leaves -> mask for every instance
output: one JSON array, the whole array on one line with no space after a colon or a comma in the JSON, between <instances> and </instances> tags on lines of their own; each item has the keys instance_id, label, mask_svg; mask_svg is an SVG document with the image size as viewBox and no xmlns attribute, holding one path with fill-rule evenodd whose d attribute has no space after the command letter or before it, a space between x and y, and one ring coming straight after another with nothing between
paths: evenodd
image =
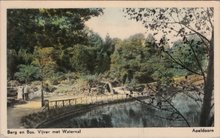
<instances>
[{"instance_id":1,"label":"leaves","mask_svg":"<svg viewBox=\"0 0 220 138\"><path fill-rule=\"evenodd\" d=\"M206 67L205 64L206 60L207 61L205 49L204 43L203 45L197 45L199 44L197 43L201 44L200 43L202 44L200 39L199 38L195 36L191 36L191 38L183 37L183 40L180 40L175 42L173 47L172 48L173 53L172 54L173 57L178 60L181 61L182 64L194 70L195 71L200 71L200 69L195 59L195 56L192 51L191 46L194 50L196 55L201 63L202 63L204 69ZM177 68L178 68L178 66L174 66Z\"/></svg>"},{"instance_id":2,"label":"leaves","mask_svg":"<svg viewBox=\"0 0 220 138\"><path fill-rule=\"evenodd\" d=\"M102 14L102 9L96 8L89 8L83 9L77 8L79 9L7 9L7 43L8 53L7 55L10 62L8 62L8 67L13 66L14 69L8 68L8 71L11 78L13 78L14 74L17 70L20 64L33 64L40 67L44 73L49 74L51 70L55 71L60 70L64 71L68 70L72 70L69 65L73 64L66 61L70 61L70 57L67 57L65 54L67 48L79 44L86 44L90 43L88 39L87 32L84 23L92 17L98 16ZM10 56L10 51L19 51L15 52L15 56Z\"/></svg>"},{"instance_id":3,"label":"leaves","mask_svg":"<svg viewBox=\"0 0 220 138\"><path fill-rule=\"evenodd\" d=\"M15 76L17 79L26 83L33 80L38 79L42 78L41 77L40 69L38 67L31 65L25 65L21 64L20 66L19 64L19 71L15 73Z\"/></svg>"},{"instance_id":4,"label":"leaves","mask_svg":"<svg viewBox=\"0 0 220 138\"><path fill-rule=\"evenodd\" d=\"M165 35L168 33L174 35L169 37L177 37L175 36L182 37L186 36L190 34L191 34L196 31L198 36L198 33L204 37L210 38L207 36L211 35L211 31L214 29L213 26L213 12L212 8L145 8L141 10L141 13L139 8L128 8L124 9L125 13L131 18L128 18L132 20L134 19L139 22L142 22L146 28L146 29L150 31L154 31L154 33L158 33L159 32L164 34Z\"/></svg>"}]
</instances>

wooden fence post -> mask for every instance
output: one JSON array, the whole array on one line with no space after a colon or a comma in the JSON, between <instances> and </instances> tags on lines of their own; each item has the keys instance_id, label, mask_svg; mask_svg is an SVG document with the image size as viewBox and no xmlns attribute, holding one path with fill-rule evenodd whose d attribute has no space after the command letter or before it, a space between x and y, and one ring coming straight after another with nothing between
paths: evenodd
<instances>
[{"instance_id":1,"label":"wooden fence post","mask_svg":"<svg viewBox=\"0 0 220 138\"><path fill-rule=\"evenodd\" d=\"M49 111L49 100L44 100L44 104L45 108L47 108Z\"/></svg>"},{"instance_id":2,"label":"wooden fence post","mask_svg":"<svg viewBox=\"0 0 220 138\"><path fill-rule=\"evenodd\" d=\"M55 101L55 108L57 108L57 101Z\"/></svg>"}]
</instances>

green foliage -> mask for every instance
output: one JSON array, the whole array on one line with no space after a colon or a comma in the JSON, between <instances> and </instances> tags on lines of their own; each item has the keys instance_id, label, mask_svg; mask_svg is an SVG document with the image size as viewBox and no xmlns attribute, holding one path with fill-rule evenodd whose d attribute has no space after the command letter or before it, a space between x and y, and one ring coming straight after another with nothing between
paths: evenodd
<instances>
[{"instance_id":1,"label":"green foliage","mask_svg":"<svg viewBox=\"0 0 220 138\"><path fill-rule=\"evenodd\" d=\"M69 80L71 76L65 76L64 74L78 73L86 75L107 74L108 79L118 80L123 83L143 83L155 81L164 81L178 75L184 75L189 72L180 71L182 67L173 63L172 60L164 51L168 52L176 59L186 66L191 68L196 71L200 71L194 59L194 55L190 51L192 46L195 51L197 57L204 68L206 59L204 55L206 50L200 38L193 37L186 42L183 40L176 41L173 46L170 46L166 33L171 33L164 28L165 24L161 22L158 23L153 20L154 24L145 23L147 28L154 31L158 31L160 28L164 34L158 42L155 37L156 33L150 34L146 37L142 34L136 34L124 40L121 40L117 38L112 39L108 34L104 40L97 34L85 27L84 23L92 17L102 15L102 9L39 9L29 10L21 9L19 10L8 10L8 75L12 77L17 70L19 65L23 64L27 65L32 64L39 68L41 71L43 79L50 80L54 83L57 83L65 78ZM139 17L138 21L147 20L148 14L146 17ZM145 9L147 13L152 13L153 9ZM184 36L185 32L182 30L179 35ZM134 11L128 11L131 9L126 9L128 14ZM172 9L166 9L164 12L172 11ZM164 9L156 8L155 10L160 11ZM156 15L149 15L152 19ZM156 26L156 23L161 25L163 26ZM136 15L129 15L133 18ZM19 17L24 17L25 21ZM14 64L14 69L10 66ZM164 18L163 20L169 20ZM23 34L24 31L26 35Z\"/></svg>"},{"instance_id":2,"label":"green foliage","mask_svg":"<svg viewBox=\"0 0 220 138\"><path fill-rule=\"evenodd\" d=\"M91 17L98 16L102 13L102 9L92 9L86 8L88 9L10 9L7 11L8 23L7 27L8 37L8 48L13 48L17 50L17 51L21 48L25 48L33 51L35 45L38 45L44 47L55 45L58 46L67 47L74 44L81 43L85 43L86 39L86 34L83 30L85 21L89 20Z\"/></svg>"},{"instance_id":3,"label":"green foliage","mask_svg":"<svg viewBox=\"0 0 220 138\"><path fill-rule=\"evenodd\" d=\"M75 67L73 68L71 67L77 63L72 63L71 59L72 57L68 57L69 53L68 47L69 48L79 45L86 45L90 43L88 33L85 28L85 22L92 17L98 16L102 14L102 9L94 8L89 8L85 9L7 9L7 44L8 52L7 50L8 62L8 77L13 79L15 71L18 71L18 66L21 64L33 64L39 67L42 71L44 77L48 77L58 71L66 72L70 71L74 71ZM88 65L87 69L93 67L90 65ZM90 59L94 59L91 56ZM91 62L92 65L95 62Z\"/></svg>"},{"instance_id":4,"label":"green foliage","mask_svg":"<svg viewBox=\"0 0 220 138\"><path fill-rule=\"evenodd\" d=\"M19 71L15 73L15 76L19 81L27 83L28 82L33 80L40 79L42 77L41 74L40 69L38 67L31 65L25 65L21 64L20 66L19 64Z\"/></svg>"},{"instance_id":5,"label":"green foliage","mask_svg":"<svg viewBox=\"0 0 220 138\"><path fill-rule=\"evenodd\" d=\"M180 40L175 42L173 46L171 51L172 55L175 59L178 59L184 65L190 68L195 71L199 72L200 70L198 64L195 59L195 55L197 57L204 70L207 68L207 63L206 65L207 59L207 55L206 48L204 44L202 44L201 39L198 38L194 36L191 36L191 38L188 43L184 43L184 41ZM177 65L175 65L174 68L179 70L181 67ZM187 73L190 74L190 73L191 72Z\"/></svg>"},{"instance_id":6,"label":"green foliage","mask_svg":"<svg viewBox=\"0 0 220 138\"><path fill-rule=\"evenodd\" d=\"M50 78L51 76L55 74L57 66L56 63L53 58L54 52L54 48L52 47L47 47L43 48L35 47L34 52L33 54L35 58L34 59L32 62L33 65L38 66L41 70L42 75L42 79Z\"/></svg>"},{"instance_id":7,"label":"green foliage","mask_svg":"<svg viewBox=\"0 0 220 138\"><path fill-rule=\"evenodd\" d=\"M160 47L161 51L166 51L170 52L169 49L168 42L173 43L174 43L171 56L180 64L174 66L179 69L185 69L191 73L201 73L201 67L204 71L207 66L205 63L208 60L205 57L207 53L207 47L210 41L207 36L210 36L213 29L213 8L125 8L124 11L129 18L130 19L138 21L136 22L141 22L145 25L146 29L152 32L154 36L161 34L163 35L158 43L155 44ZM176 42L170 42L170 39L175 37L177 37L182 41ZM148 39L150 39L153 41L152 37ZM167 35L169 38L166 38Z\"/></svg>"},{"instance_id":8,"label":"green foliage","mask_svg":"<svg viewBox=\"0 0 220 138\"><path fill-rule=\"evenodd\" d=\"M137 34L133 36L132 36L125 40L121 41L117 41L116 45L116 49L113 55L112 56L112 62L111 66L112 78L117 78L122 82L130 82L134 79L138 82L148 82L153 80L150 75L151 71L150 72L150 67L146 61L150 60L150 55L154 53L149 53L149 49L150 49L152 45L145 46L145 39L143 34Z\"/></svg>"},{"instance_id":9,"label":"green foliage","mask_svg":"<svg viewBox=\"0 0 220 138\"><path fill-rule=\"evenodd\" d=\"M213 108L213 99L212 101L214 86L214 7L206 7L184 8L176 8L170 7L172 8L125 8L124 11L128 15L130 19L136 20L138 22L142 22L145 26L147 30L153 31L155 35L161 33L166 36L168 35L172 38L178 37L183 40L184 44L187 44L191 49L185 48L179 52L180 56L179 55L174 58L166 49L163 37L158 44L162 52L164 52L171 58L174 63L179 65L182 68L186 70L190 73L201 75L203 76L204 84L204 95L201 113L200 116L200 126L209 126L214 123L212 110ZM208 60L204 59L199 53L203 53L204 50L207 54ZM188 39L194 35L201 40L196 42L193 37L193 39ZM202 49L205 44L205 50ZM188 58L184 58L185 54ZM195 62L197 66L191 66L194 65ZM182 57L185 59L178 59ZM192 60L192 54L194 57ZM206 121L210 119L212 121ZM182 48L183 46L179 46ZM184 64L190 65L188 66ZM208 63L205 62L208 61Z\"/></svg>"},{"instance_id":10,"label":"green foliage","mask_svg":"<svg viewBox=\"0 0 220 138\"><path fill-rule=\"evenodd\" d=\"M112 39L108 34L104 40L97 34L85 27L85 22L92 18L102 14L102 9L96 8L87 8L79 9L7 9L7 71L9 79L17 79L26 83L30 81L41 79L57 85L62 80L64 83L73 81L78 84L77 91L83 91L84 88L95 86L100 81L103 73L107 79L118 81L131 87L136 87L138 83L147 83L155 81L162 85L169 85L172 80L173 76L180 76L195 73L203 76L205 82L204 95L203 114L208 114L205 116L201 116L201 120L207 120L211 110L211 105L214 77L214 31L213 20L214 12L213 8L125 8L124 10L129 18L137 21L143 23L148 31L153 33L148 35L146 39L143 34L136 34L124 40L116 39ZM172 38L177 38L180 40L171 42Z\"/></svg>"},{"instance_id":11,"label":"green foliage","mask_svg":"<svg viewBox=\"0 0 220 138\"><path fill-rule=\"evenodd\" d=\"M89 89L96 86L100 83L100 76L98 75L90 75L80 74L80 78L75 81L75 84L77 88L76 90L81 90L81 92L85 90L82 89Z\"/></svg>"},{"instance_id":12,"label":"green foliage","mask_svg":"<svg viewBox=\"0 0 220 138\"><path fill-rule=\"evenodd\" d=\"M13 79L14 78L14 74L17 70L16 65L17 67L18 62L17 55L16 51L13 49L8 49L7 52L7 75L9 79Z\"/></svg>"},{"instance_id":13,"label":"green foliage","mask_svg":"<svg viewBox=\"0 0 220 138\"><path fill-rule=\"evenodd\" d=\"M110 69L111 57L112 53L113 54L115 47L115 45L113 41L110 37L111 36L107 35L103 44L100 50L98 51L97 56L98 65L97 65L98 67L96 69L98 74L99 73L103 73L108 70Z\"/></svg>"},{"instance_id":14,"label":"green foliage","mask_svg":"<svg viewBox=\"0 0 220 138\"><path fill-rule=\"evenodd\" d=\"M20 62L26 64L30 64L32 62L33 58L33 54L27 51L27 49L20 49L17 54L17 57Z\"/></svg>"},{"instance_id":15,"label":"green foliage","mask_svg":"<svg viewBox=\"0 0 220 138\"><path fill-rule=\"evenodd\" d=\"M96 49L90 47L85 45L76 45L72 48L69 48L68 54L69 54L71 67L76 71L79 72L89 73L93 73L95 66L92 66L95 64L96 54Z\"/></svg>"}]
</instances>

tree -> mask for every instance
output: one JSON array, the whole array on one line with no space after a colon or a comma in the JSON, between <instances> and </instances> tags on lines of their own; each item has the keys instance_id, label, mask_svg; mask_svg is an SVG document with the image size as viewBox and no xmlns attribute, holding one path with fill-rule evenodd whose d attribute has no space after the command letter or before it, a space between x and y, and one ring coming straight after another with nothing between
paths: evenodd
<instances>
[{"instance_id":1,"label":"tree","mask_svg":"<svg viewBox=\"0 0 220 138\"><path fill-rule=\"evenodd\" d=\"M212 104L212 100L214 85L214 27L213 22L214 8L206 8L128 8L124 9L124 10L129 18L135 20L144 24L147 30L155 31L155 35L163 33L162 34L166 35L171 37L169 38L181 38L184 42L189 44L193 53L194 59L197 63L198 68L199 67L200 71L198 72L191 69L181 63L182 61L178 59L173 58L168 51L164 50L163 43L163 39L160 39L160 42L158 42L158 46L163 51L170 57L172 61L179 65L183 68L190 72L197 74L202 75L204 80L204 94L203 103L201 111L200 122L200 126L208 126L213 123L214 114L211 111L214 106ZM193 52L194 48L192 44L193 42L189 40L189 36L193 36L191 35L195 35L201 39L202 43L206 46L208 57L208 62L207 71L204 71L198 58L195 52Z\"/></svg>"},{"instance_id":2,"label":"tree","mask_svg":"<svg viewBox=\"0 0 220 138\"><path fill-rule=\"evenodd\" d=\"M34 57L29 57L35 52L35 47L44 48L49 47L53 47L56 52L60 55L59 58L54 58L56 64L60 67L59 69L63 71L68 69L70 64L65 62L65 58L70 58L68 57L64 58L65 52L68 47L72 47L78 44L82 44L87 45L87 32L84 30L85 26L85 22L92 17L98 16L102 14L102 9L96 8L90 8L82 9L78 8L76 9L7 9L7 40L8 56L14 51L15 51L14 55L21 56L16 62L18 63L13 65L15 69L20 64L29 64L36 59L32 58ZM11 76L13 79L14 70L8 67ZM11 59L10 62L14 62ZM7 57L9 59L12 57Z\"/></svg>"},{"instance_id":3,"label":"tree","mask_svg":"<svg viewBox=\"0 0 220 138\"><path fill-rule=\"evenodd\" d=\"M146 46L145 45L145 38L143 34L136 34L132 36L131 35L128 39L122 40L124 41L120 40L116 41L116 42L115 50L112 56L111 69L112 79L118 78L121 82L131 82L132 80L140 83L152 81L152 79L150 75L152 72L151 68L147 63L148 60L151 53L149 53L151 47L150 45Z\"/></svg>"},{"instance_id":4,"label":"tree","mask_svg":"<svg viewBox=\"0 0 220 138\"><path fill-rule=\"evenodd\" d=\"M17 52L13 49L7 49L7 75L8 79L14 79L14 75L17 70L17 66L18 62L17 57Z\"/></svg>"},{"instance_id":5,"label":"tree","mask_svg":"<svg viewBox=\"0 0 220 138\"><path fill-rule=\"evenodd\" d=\"M111 59L111 55L112 55L115 49L115 45L112 39L109 35L110 34L107 34L105 40L103 44L100 48L100 49L97 53L97 59L98 63L97 70L98 73L104 73L106 71L110 70Z\"/></svg>"},{"instance_id":6,"label":"tree","mask_svg":"<svg viewBox=\"0 0 220 138\"><path fill-rule=\"evenodd\" d=\"M193 43L189 45L190 44L185 43L181 40L174 42L173 46L171 49L171 54L173 58L181 60L183 65L184 65L193 70L197 72L201 71L200 70L199 66L198 66L193 53L192 51L192 47L200 63L203 70L206 70L207 66L206 64L207 60L207 56L205 46L203 45L202 44L201 40L198 38L191 36L191 40L193 40ZM177 70L181 70L181 66L177 65L179 64L174 64L174 68ZM189 75L193 73L191 72L186 72L186 70L184 75Z\"/></svg>"},{"instance_id":7,"label":"tree","mask_svg":"<svg viewBox=\"0 0 220 138\"><path fill-rule=\"evenodd\" d=\"M53 47L49 47L43 48L35 47L34 54L35 59L33 59L35 60L31 63L39 67L41 74L42 78L41 76L42 83L41 81L41 103L43 107L44 105L44 93L43 91L45 78L51 75L53 74L51 73L54 73L56 65L56 64L53 59L53 53L54 49Z\"/></svg>"},{"instance_id":8,"label":"tree","mask_svg":"<svg viewBox=\"0 0 220 138\"><path fill-rule=\"evenodd\" d=\"M148 52L152 54L152 55L156 54L157 50L156 44L156 40L152 34L149 34L145 40L145 47L149 48L148 49Z\"/></svg>"},{"instance_id":9,"label":"tree","mask_svg":"<svg viewBox=\"0 0 220 138\"><path fill-rule=\"evenodd\" d=\"M10 9L7 11L8 23L7 21L8 43L8 48L13 48L17 50L21 48L27 48L32 51L37 43L40 46L45 47L53 45L67 47L74 44L85 42L85 33L83 33L84 25L85 21L89 20L91 17L98 16L102 13L102 9L94 8L89 8L85 9Z\"/></svg>"}]
</instances>

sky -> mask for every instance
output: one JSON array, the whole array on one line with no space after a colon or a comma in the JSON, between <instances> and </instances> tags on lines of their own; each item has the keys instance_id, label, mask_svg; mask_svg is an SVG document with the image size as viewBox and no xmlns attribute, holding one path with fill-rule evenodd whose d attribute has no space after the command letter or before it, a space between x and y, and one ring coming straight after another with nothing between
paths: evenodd
<instances>
[{"instance_id":1,"label":"sky","mask_svg":"<svg viewBox=\"0 0 220 138\"><path fill-rule=\"evenodd\" d=\"M100 35L103 39L105 38L108 33L112 39L116 37L121 39L125 39L132 35L139 33L143 33L147 38L147 35L151 33L152 34L155 32L150 30L147 31L147 30L141 22L137 22L136 20L129 20L128 17L123 17L126 15L122 10L122 8L105 8L104 11L103 15L101 15L97 17L93 17L85 23L89 28ZM171 45L173 41L174 42L180 39L183 39L179 36L175 36L176 32L172 33L166 34L166 37L170 39L169 44ZM158 42L164 34L159 31L158 34L154 36ZM179 30L181 26L177 25L176 27L175 25L175 30Z\"/></svg>"},{"instance_id":2,"label":"sky","mask_svg":"<svg viewBox=\"0 0 220 138\"><path fill-rule=\"evenodd\" d=\"M146 36L147 35L146 30L147 29L143 27L145 26L139 22L137 22L134 20L129 20L129 19L124 17L125 14L123 12L121 8L108 8L104 9L104 14L100 16L91 18L90 20L86 22L86 25L92 30L97 33L103 38L108 34L113 38L116 37L123 39L127 38L132 35L138 33L142 33Z\"/></svg>"}]
</instances>

